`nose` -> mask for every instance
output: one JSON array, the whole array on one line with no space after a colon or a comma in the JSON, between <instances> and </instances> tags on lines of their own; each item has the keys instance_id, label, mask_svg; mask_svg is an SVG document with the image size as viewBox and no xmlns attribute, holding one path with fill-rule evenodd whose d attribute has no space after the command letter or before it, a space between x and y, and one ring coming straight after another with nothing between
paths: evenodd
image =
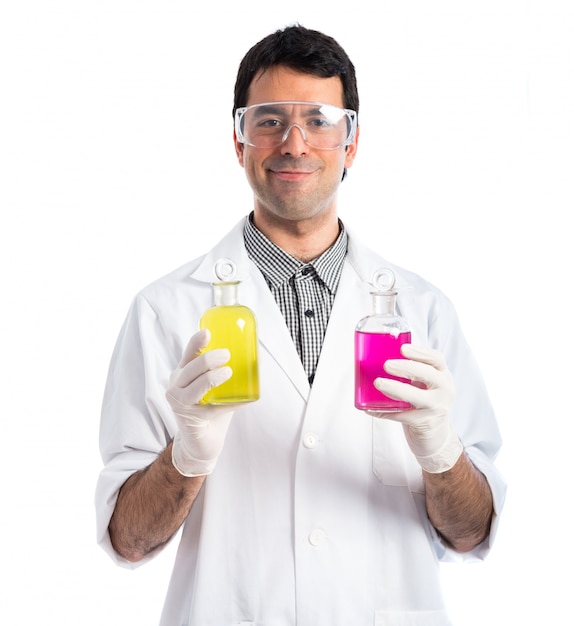
<instances>
[{"instance_id":1,"label":"nose","mask_svg":"<svg viewBox=\"0 0 574 626\"><path fill-rule=\"evenodd\" d=\"M287 128L282 137L281 150L282 154L288 154L292 156L299 156L307 153L309 147L306 141L306 137L304 129L298 123L293 123ZM293 128L297 128L299 132L291 132Z\"/></svg>"}]
</instances>

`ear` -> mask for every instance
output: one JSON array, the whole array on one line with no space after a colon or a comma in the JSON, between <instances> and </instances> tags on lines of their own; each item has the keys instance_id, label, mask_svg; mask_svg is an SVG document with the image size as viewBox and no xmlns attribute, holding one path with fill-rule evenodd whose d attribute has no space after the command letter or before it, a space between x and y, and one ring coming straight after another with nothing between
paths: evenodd
<instances>
[{"instance_id":1,"label":"ear","mask_svg":"<svg viewBox=\"0 0 574 626\"><path fill-rule=\"evenodd\" d=\"M236 154L239 163L243 168L244 166L243 156L244 152L244 144L238 141L237 138L235 131L233 133L233 138Z\"/></svg>"},{"instance_id":2,"label":"ear","mask_svg":"<svg viewBox=\"0 0 574 626\"><path fill-rule=\"evenodd\" d=\"M348 146L347 146L345 158L345 168L349 168L353 164L356 154L358 148L359 132L361 128L357 127L354 142Z\"/></svg>"}]
</instances>

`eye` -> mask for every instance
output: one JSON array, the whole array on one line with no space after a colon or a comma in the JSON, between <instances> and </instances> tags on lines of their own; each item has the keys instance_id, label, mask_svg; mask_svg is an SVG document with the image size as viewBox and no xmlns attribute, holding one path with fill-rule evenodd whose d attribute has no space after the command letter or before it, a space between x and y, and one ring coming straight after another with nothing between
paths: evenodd
<instances>
[{"instance_id":1,"label":"eye","mask_svg":"<svg viewBox=\"0 0 574 626\"><path fill-rule=\"evenodd\" d=\"M278 128L282 126L281 120L274 118L261 118L257 123L257 128L266 129L271 129Z\"/></svg>"},{"instance_id":2,"label":"eye","mask_svg":"<svg viewBox=\"0 0 574 626\"><path fill-rule=\"evenodd\" d=\"M316 130L326 130L332 128L333 124L329 122L328 118L322 117L317 117L309 120L307 125Z\"/></svg>"},{"instance_id":3,"label":"eye","mask_svg":"<svg viewBox=\"0 0 574 626\"><path fill-rule=\"evenodd\" d=\"M321 127L326 125L327 123L325 119L323 118L315 118L310 121L311 125L318 127Z\"/></svg>"}]
</instances>

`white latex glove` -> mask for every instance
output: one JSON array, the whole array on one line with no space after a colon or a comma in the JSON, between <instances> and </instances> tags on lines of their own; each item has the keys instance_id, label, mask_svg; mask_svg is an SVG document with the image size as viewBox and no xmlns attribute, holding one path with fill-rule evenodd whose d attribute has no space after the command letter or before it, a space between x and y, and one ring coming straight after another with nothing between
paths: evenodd
<instances>
[{"instance_id":1,"label":"white latex glove","mask_svg":"<svg viewBox=\"0 0 574 626\"><path fill-rule=\"evenodd\" d=\"M199 354L209 344L210 335L208 330L204 329L192 336L177 368L170 377L166 397L176 417L178 428L172 447L172 463L181 474L188 477L205 475L212 472L223 447L228 428L236 405L215 406L198 404L208 390L228 380L232 373L231 368L224 365L230 358L229 350L223 349L212 350Z\"/></svg>"},{"instance_id":2,"label":"white latex glove","mask_svg":"<svg viewBox=\"0 0 574 626\"><path fill-rule=\"evenodd\" d=\"M385 362L384 369L390 374L411 380L413 384L378 377L374 382L375 387L390 397L411 403L414 409L393 413L377 413L377 416L398 421L403 424L408 444L423 469L431 473L438 473L446 471L454 465L463 451L463 446L449 420L449 411L455 396L453 377L447 368L444 358L438 351L405 343L400 350L405 359L391 359Z\"/></svg>"}]
</instances>

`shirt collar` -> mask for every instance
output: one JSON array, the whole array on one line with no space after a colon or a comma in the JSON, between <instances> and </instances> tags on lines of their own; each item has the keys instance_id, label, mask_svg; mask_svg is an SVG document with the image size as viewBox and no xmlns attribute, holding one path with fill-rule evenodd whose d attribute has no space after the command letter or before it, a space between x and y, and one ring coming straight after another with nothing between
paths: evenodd
<instances>
[{"instance_id":1,"label":"shirt collar","mask_svg":"<svg viewBox=\"0 0 574 626\"><path fill-rule=\"evenodd\" d=\"M340 233L334 244L318 257L308 263L304 263L286 252L267 238L253 223L253 213L245 222L244 235L245 245L248 255L252 259L268 281L273 287L277 287L286 282L302 268L308 266L312 266L317 275L326 285L332 293L336 292L347 250L347 234L343 224L339 219Z\"/></svg>"}]
</instances>

